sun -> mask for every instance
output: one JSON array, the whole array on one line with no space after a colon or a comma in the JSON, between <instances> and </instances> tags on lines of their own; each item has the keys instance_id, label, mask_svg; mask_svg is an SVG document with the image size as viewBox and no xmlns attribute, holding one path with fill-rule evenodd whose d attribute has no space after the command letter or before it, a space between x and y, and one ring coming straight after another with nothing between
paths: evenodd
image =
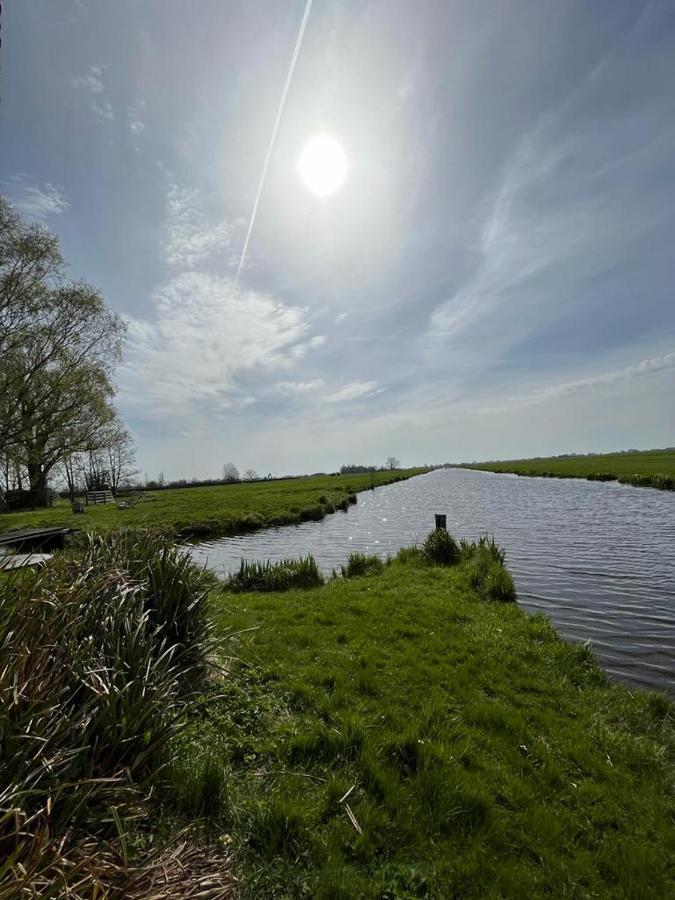
<instances>
[{"instance_id":1,"label":"sun","mask_svg":"<svg viewBox=\"0 0 675 900\"><path fill-rule=\"evenodd\" d=\"M338 191L344 182L348 168L347 159L343 149L339 143L326 134L320 134L311 138L305 146L301 154L298 164L299 173L306 187L317 196L323 197Z\"/></svg>"}]
</instances>

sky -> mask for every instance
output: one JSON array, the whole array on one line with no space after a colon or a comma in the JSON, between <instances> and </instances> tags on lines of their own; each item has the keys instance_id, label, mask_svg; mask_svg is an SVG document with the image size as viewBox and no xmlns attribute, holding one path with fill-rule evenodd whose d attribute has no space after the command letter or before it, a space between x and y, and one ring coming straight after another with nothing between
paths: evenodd
<instances>
[{"instance_id":1,"label":"sky","mask_svg":"<svg viewBox=\"0 0 675 900\"><path fill-rule=\"evenodd\" d=\"M675 445L675 6L672 0L461 0L313 0L238 279L236 274L306 0L11 0L3 5L0 87L0 189L23 214L58 233L70 276L89 280L129 323L124 359L117 375L117 406L135 436L140 471L172 478L217 476L226 462L264 474L334 471L343 463L382 464L391 454L407 465ZM307 189L297 163L309 140L326 133L343 148L348 168L341 189L321 198Z\"/></svg>"}]
</instances>

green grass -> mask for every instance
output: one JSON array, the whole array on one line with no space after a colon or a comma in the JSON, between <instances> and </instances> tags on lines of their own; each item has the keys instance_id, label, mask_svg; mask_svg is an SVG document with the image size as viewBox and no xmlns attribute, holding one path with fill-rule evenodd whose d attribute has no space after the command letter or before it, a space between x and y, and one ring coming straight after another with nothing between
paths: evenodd
<instances>
[{"instance_id":1,"label":"green grass","mask_svg":"<svg viewBox=\"0 0 675 900\"><path fill-rule=\"evenodd\" d=\"M220 535L256 530L261 528L321 519L326 515L356 502L355 492L411 477L426 470L417 468L393 472L381 472L340 476L311 476L302 478L145 492L136 506L121 510L114 504L88 506L84 514L74 515L67 501L57 501L52 508L30 511L0 513L0 532L26 527L49 526L69 526L96 532L108 532L127 527L160 529L180 537Z\"/></svg>"},{"instance_id":2,"label":"green grass","mask_svg":"<svg viewBox=\"0 0 675 900\"><path fill-rule=\"evenodd\" d=\"M675 490L675 450L652 450L643 452L603 454L575 457L556 457L484 462L461 465L466 468L531 476L586 478L590 480L617 480L623 483L671 490Z\"/></svg>"},{"instance_id":3,"label":"green grass","mask_svg":"<svg viewBox=\"0 0 675 900\"><path fill-rule=\"evenodd\" d=\"M230 658L231 675L215 686L205 711L181 737L177 757L165 788L177 818L202 814L207 832L237 851L242 898L497 898L546 897L663 898L675 892L673 877L673 705L664 697L609 683L586 646L562 642L545 617L527 615L514 603L486 602L473 588L476 558L500 567L498 550L485 541L453 566L431 565L420 551L404 553L376 574L333 580L320 588L277 594L212 594L212 604L223 655Z\"/></svg>"}]
</instances>

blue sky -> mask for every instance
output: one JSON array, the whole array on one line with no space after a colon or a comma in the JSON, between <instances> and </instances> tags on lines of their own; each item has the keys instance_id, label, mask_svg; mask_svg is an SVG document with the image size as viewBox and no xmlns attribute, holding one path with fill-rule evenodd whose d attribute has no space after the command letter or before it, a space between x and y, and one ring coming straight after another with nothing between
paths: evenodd
<instances>
[{"instance_id":1,"label":"blue sky","mask_svg":"<svg viewBox=\"0 0 675 900\"><path fill-rule=\"evenodd\" d=\"M218 474L225 461L267 473L332 470L344 462L382 462L392 453L405 464L675 445L675 3L538 0L439 2L314 0L239 282L233 281L305 2L138 0L107 2L24 0L3 5L2 34L0 188L26 214L58 232L72 275L89 279L130 323L125 362L118 375L118 407L134 432L142 471L188 477ZM327 132L344 148L349 170L341 190L321 199L309 193L298 174L297 160L310 137Z\"/></svg>"}]
</instances>

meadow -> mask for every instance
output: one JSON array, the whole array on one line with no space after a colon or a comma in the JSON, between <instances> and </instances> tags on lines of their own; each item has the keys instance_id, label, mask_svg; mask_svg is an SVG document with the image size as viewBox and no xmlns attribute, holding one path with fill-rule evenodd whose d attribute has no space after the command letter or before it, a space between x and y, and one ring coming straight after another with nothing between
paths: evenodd
<instances>
[{"instance_id":1,"label":"meadow","mask_svg":"<svg viewBox=\"0 0 675 900\"><path fill-rule=\"evenodd\" d=\"M675 449L655 450L566 457L541 457L526 459L482 462L461 464L465 468L530 476L580 478L607 481L616 480L622 483L671 490L675 490Z\"/></svg>"},{"instance_id":2,"label":"meadow","mask_svg":"<svg viewBox=\"0 0 675 900\"><path fill-rule=\"evenodd\" d=\"M111 532L126 528L145 529L158 529L180 538L225 535L311 520L318 520L338 509L347 509L349 504L356 502L356 492L411 477L427 470L417 468L404 470L331 476L325 475L254 482L140 492L138 502L130 508L119 509L116 503L88 505L83 514L73 514L69 501L57 500L51 508L5 513L0 513L0 532L27 527L50 526L66 526L98 533Z\"/></svg>"},{"instance_id":3,"label":"meadow","mask_svg":"<svg viewBox=\"0 0 675 900\"><path fill-rule=\"evenodd\" d=\"M179 738L163 791L177 822L201 819L204 835L232 852L243 898L450 898L561 897L660 898L672 896L673 736L674 707L665 697L610 683L586 646L562 642L545 617L527 615L513 602L492 602L487 598L514 599L510 593L494 593L479 571L487 559L488 576L502 567L498 551L487 544L479 558L453 554L451 566L432 565L416 550L402 551L388 566L355 558L340 577L316 588L267 593L232 593L220 587L210 595L219 651L230 672L205 695L202 712Z\"/></svg>"}]
</instances>

